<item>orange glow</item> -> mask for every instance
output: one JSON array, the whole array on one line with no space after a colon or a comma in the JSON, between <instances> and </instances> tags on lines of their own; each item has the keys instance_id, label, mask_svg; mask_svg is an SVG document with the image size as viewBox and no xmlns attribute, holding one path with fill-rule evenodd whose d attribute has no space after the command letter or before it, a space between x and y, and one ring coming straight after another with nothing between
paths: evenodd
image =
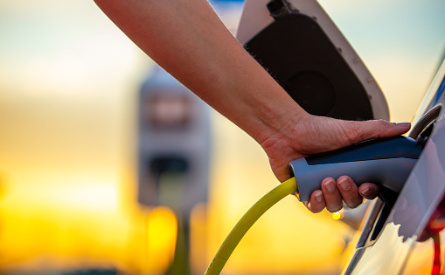
<instances>
[{"instance_id":1,"label":"orange glow","mask_svg":"<svg viewBox=\"0 0 445 275\"><path fill-rule=\"evenodd\" d=\"M177 234L177 229L178 225L176 217L173 211L164 207L160 207L155 209L149 214L147 224L148 243L147 246L148 255L147 262L147 266L150 269L160 273L168 268L174 257Z\"/></svg>"},{"instance_id":2,"label":"orange glow","mask_svg":"<svg viewBox=\"0 0 445 275\"><path fill-rule=\"evenodd\" d=\"M343 214L340 212L335 212L332 214L332 218L335 220L339 220L343 218Z\"/></svg>"},{"instance_id":3,"label":"orange glow","mask_svg":"<svg viewBox=\"0 0 445 275\"><path fill-rule=\"evenodd\" d=\"M202 203L195 206L191 214L190 223L191 221L190 230L190 241L191 245L190 258L191 267L194 274L204 274L205 271L209 262L207 253L208 231L208 221L207 204Z\"/></svg>"}]
</instances>

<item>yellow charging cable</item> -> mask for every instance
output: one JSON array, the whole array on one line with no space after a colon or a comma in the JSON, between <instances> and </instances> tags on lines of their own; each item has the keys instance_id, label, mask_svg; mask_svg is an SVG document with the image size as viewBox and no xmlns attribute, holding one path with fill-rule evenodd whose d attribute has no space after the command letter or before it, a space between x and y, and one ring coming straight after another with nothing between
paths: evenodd
<instances>
[{"instance_id":1,"label":"yellow charging cable","mask_svg":"<svg viewBox=\"0 0 445 275\"><path fill-rule=\"evenodd\" d=\"M220 274L225 264L235 248L246 233L250 228L269 208L288 195L297 191L297 184L294 177L279 185L273 189L259 200L248 210L231 231L222 244L206 271L204 275L211 275Z\"/></svg>"}]
</instances>

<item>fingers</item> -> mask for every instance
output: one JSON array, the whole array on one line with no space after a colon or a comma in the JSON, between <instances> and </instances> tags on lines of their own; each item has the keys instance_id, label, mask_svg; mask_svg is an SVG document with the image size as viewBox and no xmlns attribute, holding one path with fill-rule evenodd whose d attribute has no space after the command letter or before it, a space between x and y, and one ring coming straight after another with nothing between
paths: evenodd
<instances>
[{"instance_id":1,"label":"fingers","mask_svg":"<svg viewBox=\"0 0 445 275\"><path fill-rule=\"evenodd\" d=\"M314 213L317 213L321 211L326 207L325 202L322 191L318 190L317 190L313 192L311 196L310 201L304 203L309 210Z\"/></svg>"},{"instance_id":2,"label":"fingers","mask_svg":"<svg viewBox=\"0 0 445 275\"><path fill-rule=\"evenodd\" d=\"M323 190L317 190L313 192L309 201L304 203L310 211L317 213L321 211L325 208L330 212L336 212L342 209L344 204L350 208L356 208L363 202L363 198L368 199L374 199L378 193L378 186L371 183L362 183L359 188L354 181L349 176L341 176L336 181L332 178L327 178L322 181L321 188Z\"/></svg>"},{"instance_id":3,"label":"fingers","mask_svg":"<svg viewBox=\"0 0 445 275\"><path fill-rule=\"evenodd\" d=\"M340 210L343 207L342 198L340 194L339 190L335 181L333 178L327 178L322 181L322 185L321 185L325 200L326 205L326 209L331 212L335 212Z\"/></svg>"},{"instance_id":4,"label":"fingers","mask_svg":"<svg viewBox=\"0 0 445 275\"><path fill-rule=\"evenodd\" d=\"M357 142L364 140L378 138L382 138L396 136L405 133L410 129L411 125L410 123L391 123L387 121L383 120L370 120L372 121L358 122L352 122L355 123L354 131L350 133L354 135L351 139Z\"/></svg>"},{"instance_id":5,"label":"fingers","mask_svg":"<svg viewBox=\"0 0 445 275\"><path fill-rule=\"evenodd\" d=\"M373 199L377 197L379 189L377 185L370 183L364 183L359 186L358 190L361 196L366 199Z\"/></svg>"},{"instance_id":6,"label":"fingers","mask_svg":"<svg viewBox=\"0 0 445 275\"><path fill-rule=\"evenodd\" d=\"M346 205L350 208L355 208L361 204L363 200L362 196L359 193L357 185L353 182L351 178L347 176L341 176L337 181L338 187L342 197Z\"/></svg>"}]
</instances>

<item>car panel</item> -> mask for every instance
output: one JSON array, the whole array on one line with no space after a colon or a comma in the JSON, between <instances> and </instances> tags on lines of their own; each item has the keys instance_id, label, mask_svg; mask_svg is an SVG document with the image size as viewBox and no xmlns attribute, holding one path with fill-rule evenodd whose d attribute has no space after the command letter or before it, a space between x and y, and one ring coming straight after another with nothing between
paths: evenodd
<instances>
[{"instance_id":1,"label":"car panel","mask_svg":"<svg viewBox=\"0 0 445 275\"><path fill-rule=\"evenodd\" d=\"M414 130L419 134L412 136L419 138L425 133L425 146L423 151L408 179L389 215L384 215L382 209L385 205L376 201L374 208L368 216L355 252L343 274L382 274L383 270L387 274L397 274L406 268L410 255L417 246L425 247L418 241L424 241L423 236L432 215L444 198L445 190L445 116L442 106L445 102L444 92L445 74L445 62L444 62L426 96L426 101L422 106L430 106L427 108L423 107L419 109L423 112L423 116L418 116L417 122L423 124L423 129ZM375 240L370 241L370 231L381 219L385 220L384 225ZM432 265L432 261L426 265ZM413 129L419 128L415 126Z\"/></svg>"},{"instance_id":2,"label":"car panel","mask_svg":"<svg viewBox=\"0 0 445 275\"><path fill-rule=\"evenodd\" d=\"M266 49L262 49L266 54L253 51L247 48L255 58L260 58L259 62L263 64L262 60L273 60L265 67L274 77L280 78L278 82L287 90L285 86L293 86L289 83L297 76L301 76L303 72L311 72L306 79L313 77L314 73L334 86L335 96L333 109L342 110L341 115L336 111L317 113L317 115L324 115L342 118L363 120L371 117L363 117L360 111L356 114L352 107L356 107L361 104L370 106L372 110L372 119L384 119L389 120L389 109L383 93L374 78L364 64L359 56L318 2L314 0L292 0L286 1L292 9L293 14L297 14L312 19L319 29L326 35L328 43L322 45L330 50L336 49L326 58L330 60L337 53L347 65L354 73L341 75L325 72L333 64L325 61L324 66L313 68L312 64L305 70L300 70L289 65L291 69L283 74L283 70L271 71L269 67L281 68L283 62L277 56L284 52L287 54L286 58L292 58L296 60L310 56L316 59L321 51L299 52L294 48L280 49L273 51L266 47L274 44L277 36L287 40L297 39L302 34L304 26L294 25L293 30L298 31L290 33L285 28L286 24L281 24L277 22L286 16L277 19L272 16L267 7L269 3L282 1L260 0L246 0L238 28L236 38L245 46L249 46L250 42L261 37L265 44ZM340 79L350 82L353 77L363 86L348 92L349 96L343 96L344 86L335 84ZM317 93L305 92L306 100L313 103L310 107L319 104L323 100L311 98L311 93L317 96ZM362 89L365 94L353 103L348 102L349 97L356 97ZM265 37L262 32L274 27L273 31L269 31L274 37ZM351 109L349 113L345 114L345 110ZM302 48L306 50L313 47ZM303 42L308 39L298 41Z\"/></svg>"}]
</instances>

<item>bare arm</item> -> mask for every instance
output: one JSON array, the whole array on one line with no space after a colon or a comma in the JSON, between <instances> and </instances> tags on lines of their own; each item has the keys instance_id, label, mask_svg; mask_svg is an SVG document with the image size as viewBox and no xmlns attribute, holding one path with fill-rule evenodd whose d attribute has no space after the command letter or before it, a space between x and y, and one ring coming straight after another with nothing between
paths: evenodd
<instances>
[{"instance_id":1,"label":"bare arm","mask_svg":"<svg viewBox=\"0 0 445 275\"><path fill-rule=\"evenodd\" d=\"M207 1L199 0L167 1L115 0L96 0L96 2L111 19L145 52L161 66L215 109L228 118L247 132L260 143L267 135L265 131L270 120L277 116L277 110L298 116L305 113L269 75L239 44L224 26Z\"/></svg>"},{"instance_id":2,"label":"bare arm","mask_svg":"<svg viewBox=\"0 0 445 275\"><path fill-rule=\"evenodd\" d=\"M228 118L249 134L263 147L269 158L273 171L280 181L286 180L289 176L287 165L292 160L311 154L343 147L367 139L397 135L406 132L409 128L409 124L396 125L383 121L351 122L313 116L306 113L242 47L225 27L206 0L94 0L97 4L119 28L156 62L215 109ZM361 195L369 199L375 197L378 188L372 184L362 184L359 189L349 180L349 188L341 188L346 185L341 177L337 182L333 179L328 179L323 182L322 191L315 191L307 207L316 213L325 207L332 212L341 209L343 199L349 206L354 207L361 203Z\"/></svg>"}]
</instances>

